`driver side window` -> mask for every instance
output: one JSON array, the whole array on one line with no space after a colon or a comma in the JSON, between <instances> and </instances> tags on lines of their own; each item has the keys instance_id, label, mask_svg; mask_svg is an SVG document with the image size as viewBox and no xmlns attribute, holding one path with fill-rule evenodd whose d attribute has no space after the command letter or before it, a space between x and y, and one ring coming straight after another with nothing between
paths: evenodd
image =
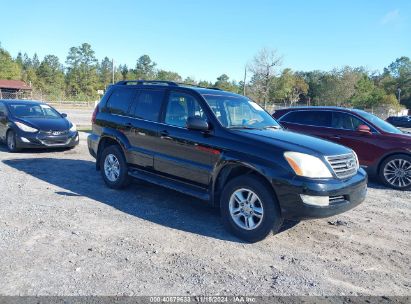
<instances>
[{"instance_id":1,"label":"driver side window","mask_svg":"<svg viewBox=\"0 0 411 304\"><path fill-rule=\"evenodd\" d=\"M339 112L333 112L332 125L332 127L338 129L353 130L357 130L357 129L360 125L364 124L362 121L351 115L345 113Z\"/></svg>"},{"instance_id":2,"label":"driver side window","mask_svg":"<svg viewBox=\"0 0 411 304\"><path fill-rule=\"evenodd\" d=\"M189 117L193 117L206 118L205 114L203 110L196 99L192 96L188 94L179 92L170 92L169 99L168 97L167 107L165 115L165 123L171 125L179 127L186 127L186 122Z\"/></svg>"}]
</instances>

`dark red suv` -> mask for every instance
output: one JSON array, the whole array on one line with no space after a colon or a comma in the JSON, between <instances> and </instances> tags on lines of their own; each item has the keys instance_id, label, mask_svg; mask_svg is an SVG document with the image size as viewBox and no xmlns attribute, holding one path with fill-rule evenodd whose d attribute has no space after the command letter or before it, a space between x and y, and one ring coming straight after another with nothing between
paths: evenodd
<instances>
[{"instance_id":1,"label":"dark red suv","mask_svg":"<svg viewBox=\"0 0 411 304\"><path fill-rule=\"evenodd\" d=\"M285 109L275 111L273 115L283 126L290 130L323 138L346 146L351 148L357 153L361 166L367 170L369 174L378 176L382 182L391 187L396 189L407 190L411 189L411 134L404 133L395 127L383 120L367 112L360 110L335 107L297 107ZM340 165L344 168L344 163Z\"/></svg>"}]
</instances>

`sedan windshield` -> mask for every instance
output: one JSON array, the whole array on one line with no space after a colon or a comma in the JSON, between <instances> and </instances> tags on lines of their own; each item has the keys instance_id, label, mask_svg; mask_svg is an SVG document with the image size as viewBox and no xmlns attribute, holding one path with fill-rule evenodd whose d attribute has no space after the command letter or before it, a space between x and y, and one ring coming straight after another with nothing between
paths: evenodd
<instances>
[{"instance_id":1,"label":"sedan windshield","mask_svg":"<svg viewBox=\"0 0 411 304\"><path fill-rule=\"evenodd\" d=\"M364 111L359 111L362 116L369 121L382 130L389 133L398 134L402 134L403 132L395 127L389 123L381 119L374 115Z\"/></svg>"},{"instance_id":2,"label":"sedan windshield","mask_svg":"<svg viewBox=\"0 0 411 304\"><path fill-rule=\"evenodd\" d=\"M9 109L13 116L20 118L61 118L61 115L55 110L49 106L44 104L28 104L16 103L14 104L8 104Z\"/></svg>"},{"instance_id":3,"label":"sedan windshield","mask_svg":"<svg viewBox=\"0 0 411 304\"><path fill-rule=\"evenodd\" d=\"M274 118L256 103L245 97L239 96L229 96L205 94L204 97L217 118L224 127L231 128L256 129L273 128L281 128L279 124L274 119Z\"/></svg>"}]
</instances>

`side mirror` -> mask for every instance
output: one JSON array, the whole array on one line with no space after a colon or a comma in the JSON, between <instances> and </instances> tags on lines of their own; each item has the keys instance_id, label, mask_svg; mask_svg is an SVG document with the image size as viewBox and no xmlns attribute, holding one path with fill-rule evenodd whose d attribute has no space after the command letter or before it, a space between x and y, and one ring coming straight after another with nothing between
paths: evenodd
<instances>
[{"instance_id":1,"label":"side mirror","mask_svg":"<svg viewBox=\"0 0 411 304\"><path fill-rule=\"evenodd\" d=\"M357 129L358 132L361 132L367 134L371 134L371 129L366 125L359 125Z\"/></svg>"},{"instance_id":2,"label":"side mirror","mask_svg":"<svg viewBox=\"0 0 411 304\"><path fill-rule=\"evenodd\" d=\"M209 130L209 125L207 121L205 119L197 117L188 117L186 125L189 130L192 130L205 131Z\"/></svg>"},{"instance_id":3,"label":"side mirror","mask_svg":"<svg viewBox=\"0 0 411 304\"><path fill-rule=\"evenodd\" d=\"M68 117L67 116L67 114L65 113L61 113L61 116L64 118Z\"/></svg>"}]
</instances>

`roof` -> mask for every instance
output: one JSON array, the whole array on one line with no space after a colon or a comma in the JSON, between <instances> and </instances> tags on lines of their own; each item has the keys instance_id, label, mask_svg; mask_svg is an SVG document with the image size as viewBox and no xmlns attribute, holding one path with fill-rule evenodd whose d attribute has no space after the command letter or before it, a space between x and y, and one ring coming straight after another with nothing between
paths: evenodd
<instances>
[{"instance_id":1,"label":"roof","mask_svg":"<svg viewBox=\"0 0 411 304\"><path fill-rule=\"evenodd\" d=\"M195 91L202 95L209 95L232 96L243 96L234 93L222 90L218 88L211 87L209 88L193 85L188 84L169 81L151 80L127 80L118 82L113 86L129 85L153 87L160 87L164 88L165 87L173 88L177 87L181 88L188 89Z\"/></svg>"},{"instance_id":2,"label":"roof","mask_svg":"<svg viewBox=\"0 0 411 304\"><path fill-rule=\"evenodd\" d=\"M0 99L0 102L2 102L6 104L12 103L13 104L44 104L44 103L40 101L30 100L11 99L10 99Z\"/></svg>"},{"instance_id":3,"label":"roof","mask_svg":"<svg viewBox=\"0 0 411 304\"><path fill-rule=\"evenodd\" d=\"M0 89L7 89L26 90L31 90L33 89L24 82L19 80L6 80L0 79Z\"/></svg>"},{"instance_id":4,"label":"roof","mask_svg":"<svg viewBox=\"0 0 411 304\"><path fill-rule=\"evenodd\" d=\"M276 110L276 112L279 111L285 111L304 110L337 110L351 112L359 112L362 110L351 108L340 107L334 106L300 106L302 107L296 106L298 107L294 107L281 109Z\"/></svg>"}]
</instances>

